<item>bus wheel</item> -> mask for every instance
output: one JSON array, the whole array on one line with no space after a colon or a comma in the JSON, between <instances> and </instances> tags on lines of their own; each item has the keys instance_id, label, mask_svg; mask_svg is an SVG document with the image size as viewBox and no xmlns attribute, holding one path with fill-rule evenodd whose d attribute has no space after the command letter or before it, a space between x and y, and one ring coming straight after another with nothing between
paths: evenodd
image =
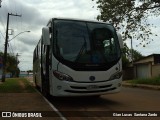
<instances>
[{"instance_id":1,"label":"bus wheel","mask_svg":"<svg viewBox=\"0 0 160 120\"><path fill-rule=\"evenodd\" d=\"M45 82L43 80L42 87L42 92L43 96L47 97L48 95L46 88Z\"/></svg>"},{"instance_id":2,"label":"bus wheel","mask_svg":"<svg viewBox=\"0 0 160 120\"><path fill-rule=\"evenodd\" d=\"M49 97L49 92L48 87L49 87L47 79L44 77L43 76L42 83L42 92L43 96L48 97Z\"/></svg>"}]
</instances>

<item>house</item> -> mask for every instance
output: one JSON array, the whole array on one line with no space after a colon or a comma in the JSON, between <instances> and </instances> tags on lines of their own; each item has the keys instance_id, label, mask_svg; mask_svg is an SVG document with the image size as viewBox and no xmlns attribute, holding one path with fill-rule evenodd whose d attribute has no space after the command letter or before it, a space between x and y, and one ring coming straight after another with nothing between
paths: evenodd
<instances>
[{"instance_id":1,"label":"house","mask_svg":"<svg viewBox=\"0 0 160 120\"><path fill-rule=\"evenodd\" d=\"M144 57L138 60L134 61L134 77L137 78L150 78L160 76L160 54L151 54L151 55Z\"/></svg>"}]
</instances>

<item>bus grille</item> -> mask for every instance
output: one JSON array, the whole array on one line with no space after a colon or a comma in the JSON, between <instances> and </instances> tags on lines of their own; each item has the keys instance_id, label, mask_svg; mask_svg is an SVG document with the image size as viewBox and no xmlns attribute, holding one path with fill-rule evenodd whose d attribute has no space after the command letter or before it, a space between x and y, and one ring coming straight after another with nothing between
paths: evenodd
<instances>
[{"instance_id":1,"label":"bus grille","mask_svg":"<svg viewBox=\"0 0 160 120\"><path fill-rule=\"evenodd\" d=\"M87 87L83 87L75 86L70 86L71 88L76 89L87 89ZM98 88L107 88L112 86L112 84L108 85L102 86L98 86Z\"/></svg>"},{"instance_id":2,"label":"bus grille","mask_svg":"<svg viewBox=\"0 0 160 120\"><path fill-rule=\"evenodd\" d=\"M112 88L103 90L99 90L89 91L81 91L69 90L65 90L66 92L75 93L93 93L104 92L111 91L116 89L116 87Z\"/></svg>"}]
</instances>

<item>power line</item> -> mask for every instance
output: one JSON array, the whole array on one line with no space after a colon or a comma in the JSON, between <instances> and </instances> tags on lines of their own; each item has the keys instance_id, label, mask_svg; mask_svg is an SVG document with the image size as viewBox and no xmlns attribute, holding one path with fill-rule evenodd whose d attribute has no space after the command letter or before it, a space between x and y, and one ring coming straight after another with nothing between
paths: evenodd
<instances>
[{"instance_id":1,"label":"power line","mask_svg":"<svg viewBox=\"0 0 160 120\"><path fill-rule=\"evenodd\" d=\"M14 55L13 47L12 46L10 42L9 44L10 52Z\"/></svg>"},{"instance_id":2,"label":"power line","mask_svg":"<svg viewBox=\"0 0 160 120\"><path fill-rule=\"evenodd\" d=\"M5 38L1 31L0 32L1 34L5 41Z\"/></svg>"},{"instance_id":3,"label":"power line","mask_svg":"<svg viewBox=\"0 0 160 120\"><path fill-rule=\"evenodd\" d=\"M10 10L11 11L15 13L17 13L16 8L15 10L15 6L16 0L14 3L14 0L12 0L12 1L8 3ZM12 17L14 18L10 18L14 21L15 21L15 23L11 22L10 24L10 28L14 28L18 29L17 21L17 17Z\"/></svg>"},{"instance_id":4,"label":"power line","mask_svg":"<svg viewBox=\"0 0 160 120\"><path fill-rule=\"evenodd\" d=\"M7 2L3 2L4 4L3 8L6 9L6 12L9 13L8 7L6 3ZM7 0L5 0L5 1L6 1Z\"/></svg>"},{"instance_id":5,"label":"power line","mask_svg":"<svg viewBox=\"0 0 160 120\"><path fill-rule=\"evenodd\" d=\"M1 35L5 41L5 39L4 36L0 30ZM0 43L0 48L2 48L4 44L1 44ZM0 42L2 43L4 41ZM3 49L4 49L4 48L3 47Z\"/></svg>"},{"instance_id":6,"label":"power line","mask_svg":"<svg viewBox=\"0 0 160 120\"><path fill-rule=\"evenodd\" d=\"M3 27L3 28L5 32L5 26L0 16L0 21Z\"/></svg>"},{"instance_id":7,"label":"power line","mask_svg":"<svg viewBox=\"0 0 160 120\"><path fill-rule=\"evenodd\" d=\"M13 3L15 3L14 6L15 11L17 14L17 9L16 2ZM17 17L16 18L16 24L17 22L16 28L19 28Z\"/></svg>"},{"instance_id":8,"label":"power line","mask_svg":"<svg viewBox=\"0 0 160 120\"><path fill-rule=\"evenodd\" d=\"M4 14L9 12L8 9L6 2L6 0L5 1L3 0L3 7L2 8L0 12L1 12L1 14L0 21L3 27L4 31L6 31L6 28L4 24L6 22L3 22L7 20L3 20L8 17L6 16L8 15ZM1 0L1 1L2 1L2 0Z\"/></svg>"}]
</instances>

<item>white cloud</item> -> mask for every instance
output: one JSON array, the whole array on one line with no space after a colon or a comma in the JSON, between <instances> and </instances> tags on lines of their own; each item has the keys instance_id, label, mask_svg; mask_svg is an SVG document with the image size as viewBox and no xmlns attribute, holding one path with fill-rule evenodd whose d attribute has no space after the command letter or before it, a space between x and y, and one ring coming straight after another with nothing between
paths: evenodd
<instances>
[{"instance_id":1,"label":"white cloud","mask_svg":"<svg viewBox=\"0 0 160 120\"><path fill-rule=\"evenodd\" d=\"M20 62L19 66L21 70L25 70L32 69L32 67L33 51L41 35L41 31L42 27L46 25L49 19L55 17L67 17L85 19L95 19L96 17L99 13L100 12L95 9L97 8L92 8L92 6L96 6L94 2L91 0L22 0L5 0L2 2L2 6L0 9L0 30L3 34L4 36L5 32L6 22L7 17L7 13L22 14L22 17L10 17L10 28L14 29L15 33L14 35L16 35L21 32L29 30L32 32L28 33L25 33L18 36L12 41L10 43L13 48L14 53L20 53L21 56L19 58ZM160 45L158 40L160 39L155 38L155 42L154 40L148 47L144 48L135 48L144 54L148 53L146 54L154 53L159 51L157 45ZM159 19L155 18L153 23L157 25L159 25ZM0 43L4 43L4 41L0 33ZM4 44L0 44L0 50L3 51L3 46ZM155 32L160 31L160 30L159 26L158 28L154 29ZM11 39L14 36L10 36ZM127 44L130 44L129 40Z\"/></svg>"},{"instance_id":2,"label":"white cloud","mask_svg":"<svg viewBox=\"0 0 160 120\"><path fill-rule=\"evenodd\" d=\"M69 17L74 18L89 19L93 19L97 16L98 12L98 11L92 8L93 4L95 4L91 1L81 0L80 1L74 0L67 0L63 1L57 0L28 0L24 1L18 0L5 0L3 3L0 13L1 14L3 14L3 18L0 22L4 22L2 23L6 25L6 21L7 17L7 13L22 14L22 18L14 17L10 17L10 28L14 29L15 32L13 36L9 36L11 38L21 32L29 30L32 32L28 33L25 33L16 37L13 41L9 42L13 48L15 54L17 53L21 53L21 55L19 59L21 63L19 65L21 70L32 69L32 63L33 51L41 35L41 31L42 27L46 25L49 19L55 17ZM3 35L5 32L3 27L0 23L0 30L3 31ZM2 43L3 42L5 41L1 39ZM3 51L3 49L0 50ZM24 61L29 61L27 62Z\"/></svg>"}]
</instances>

